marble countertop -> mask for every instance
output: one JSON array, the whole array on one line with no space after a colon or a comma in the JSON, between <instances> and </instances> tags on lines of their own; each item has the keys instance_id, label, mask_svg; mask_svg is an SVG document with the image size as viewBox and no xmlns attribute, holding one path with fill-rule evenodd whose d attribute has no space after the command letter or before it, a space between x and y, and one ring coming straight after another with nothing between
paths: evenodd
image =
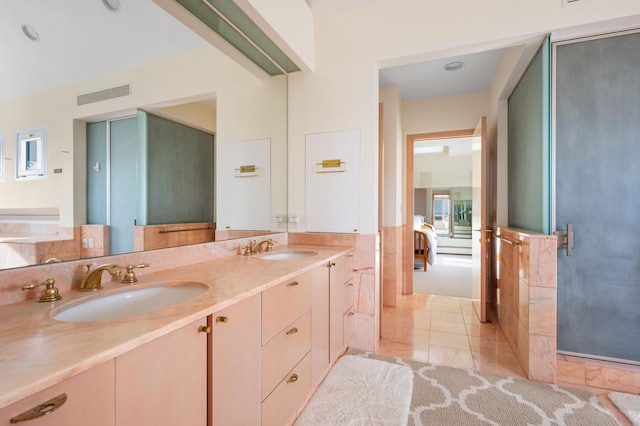
<instances>
[{"instance_id":1,"label":"marble countertop","mask_svg":"<svg viewBox=\"0 0 640 426\"><path fill-rule=\"evenodd\" d=\"M315 256L289 260L268 260L255 256L231 256L146 275L138 275L139 281L132 285L113 281L102 285L104 289L94 293L67 292L62 294L62 300L50 303L38 303L31 300L0 307L0 409L23 398L171 332L181 327L229 306L238 301L269 288L352 250L347 247L317 246L280 246L275 252L290 249L308 249L318 252ZM120 319L90 322L63 322L52 319L53 314L67 305L76 303L79 299L100 297L115 293L124 288L151 286L159 282L168 283L182 281L194 281L206 284L209 288L205 293L186 302L156 311Z\"/></svg>"}]
</instances>

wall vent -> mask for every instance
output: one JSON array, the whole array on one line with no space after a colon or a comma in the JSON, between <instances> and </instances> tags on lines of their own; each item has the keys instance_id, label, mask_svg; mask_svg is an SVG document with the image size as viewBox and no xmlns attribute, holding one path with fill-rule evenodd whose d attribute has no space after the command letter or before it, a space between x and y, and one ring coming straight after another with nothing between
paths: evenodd
<instances>
[{"instance_id":1,"label":"wall vent","mask_svg":"<svg viewBox=\"0 0 640 426\"><path fill-rule=\"evenodd\" d=\"M562 0L562 6L565 7L570 6L577 3L582 0Z\"/></svg>"},{"instance_id":2,"label":"wall vent","mask_svg":"<svg viewBox=\"0 0 640 426\"><path fill-rule=\"evenodd\" d=\"M85 94L77 96L77 104L78 106L102 101L106 100L130 95L130 83L125 85L119 86L103 90Z\"/></svg>"}]
</instances>

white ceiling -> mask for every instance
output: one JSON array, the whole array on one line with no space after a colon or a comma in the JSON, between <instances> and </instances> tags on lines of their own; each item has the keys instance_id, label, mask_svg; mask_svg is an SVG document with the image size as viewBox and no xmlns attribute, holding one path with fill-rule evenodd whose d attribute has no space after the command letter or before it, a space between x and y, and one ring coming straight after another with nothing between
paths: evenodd
<instances>
[{"instance_id":1,"label":"white ceiling","mask_svg":"<svg viewBox=\"0 0 640 426\"><path fill-rule=\"evenodd\" d=\"M402 98L406 101L418 99L449 96L467 93L482 92L488 90L493 80L503 54L504 49L483 52L413 64L383 69L379 73L380 77L379 86L397 85ZM461 61L466 65L456 71L446 71L444 68L447 63Z\"/></svg>"},{"instance_id":2,"label":"white ceiling","mask_svg":"<svg viewBox=\"0 0 640 426\"><path fill-rule=\"evenodd\" d=\"M121 10L117 13L109 12L100 0L1 0L0 5L0 57L2 61L0 68L0 100L15 97L141 64L206 46L209 44L150 0L120 0ZM27 39L20 28L24 23L32 26L40 36L40 42L33 42Z\"/></svg>"}]
</instances>

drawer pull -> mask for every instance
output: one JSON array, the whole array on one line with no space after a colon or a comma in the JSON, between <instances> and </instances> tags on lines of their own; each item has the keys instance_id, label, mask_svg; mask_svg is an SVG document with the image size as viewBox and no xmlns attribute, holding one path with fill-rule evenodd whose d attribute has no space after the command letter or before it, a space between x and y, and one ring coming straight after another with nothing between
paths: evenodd
<instances>
[{"instance_id":1,"label":"drawer pull","mask_svg":"<svg viewBox=\"0 0 640 426\"><path fill-rule=\"evenodd\" d=\"M355 314L353 313L355 312L351 311L349 312L348 312L347 316L352 316Z\"/></svg>"},{"instance_id":2,"label":"drawer pull","mask_svg":"<svg viewBox=\"0 0 640 426\"><path fill-rule=\"evenodd\" d=\"M354 285L354 283L352 282L347 282L349 283L345 283L345 286L349 287L353 287Z\"/></svg>"},{"instance_id":3,"label":"drawer pull","mask_svg":"<svg viewBox=\"0 0 640 426\"><path fill-rule=\"evenodd\" d=\"M327 266L329 268L335 267L336 265L336 263L334 262L329 262Z\"/></svg>"},{"instance_id":4,"label":"drawer pull","mask_svg":"<svg viewBox=\"0 0 640 426\"><path fill-rule=\"evenodd\" d=\"M211 333L212 329L210 326L199 326L198 328L198 332L209 333Z\"/></svg>"},{"instance_id":5,"label":"drawer pull","mask_svg":"<svg viewBox=\"0 0 640 426\"><path fill-rule=\"evenodd\" d=\"M65 403L67 399L67 393L63 393L35 407L10 419L10 423L12 424L30 420L38 418L51 413L60 407Z\"/></svg>"},{"instance_id":6,"label":"drawer pull","mask_svg":"<svg viewBox=\"0 0 640 426\"><path fill-rule=\"evenodd\" d=\"M287 380L287 383L292 383L297 381L298 379L298 375L294 373L294 374L290 376Z\"/></svg>"},{"instance_id":7,"label":"drawer pull","mask_svg":"<svg viewBox=\"0 0 640 426\"><path fill-rule=\"evenodd\" d=\"M288 331L287 332L286 334L289 335L294 334L298 332L298 329L295 327L294 327Z\"/></svg>"},{"instance_id":8,"label":"drawer pull","mask_svg":"<svg viewBox=\"0 0 640 426\"><path fill-rule=\"evenodd\" d=\"M300 284L296 281L294 281L292 282L288 284L287 283L287 287L292 287L297 286Z\"/></svg>"},{"instance_id":9,"label":"drawer pull","mask_svg":"<svg viewBox=\"0 0 640 426\"><path fill-rule=\"evenodd\" d=\"M225 316L217 316L216 319L216 323L227 323L229 319Z\"/></svg>"}]
</instances>

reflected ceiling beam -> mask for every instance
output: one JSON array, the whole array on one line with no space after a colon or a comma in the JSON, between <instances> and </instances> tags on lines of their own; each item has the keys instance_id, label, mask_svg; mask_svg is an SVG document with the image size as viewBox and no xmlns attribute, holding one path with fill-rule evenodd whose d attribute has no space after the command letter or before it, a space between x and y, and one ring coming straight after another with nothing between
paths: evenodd
<instances>
[{"instance_id":1,"label":"reflected ceiling beam","mask_svg":"<svg viewBox=\"0 0 640 426\"><path fill-rule=\"evenodd\" d=\"M217 48L251 72L259 77L264 78L256 73L256 68L270 76L286 74L302 70L296 63L303 63L306 70L310 69L309 64L302 59L304 56L313 58L313 37L297 37L302 40L310 39L307 43L298 43L297 48L302 55L296 53L291 44L285 42L284 34L295 40L296 25L286 25L294 21L289 12L291 0L273 0L267 3L262 0L240 0L236 2L225 0L154 0L154 2ZM302 14L307 10L309 18L313 19L307 5L303 2ZM262 15L258 11L270 16L270 20ZM288 54L293 54L295 61L290 58ZM309 31L313 31L312 20ZM288 18L287 22L283 22L283 17ZM274 27L279 27L281 31L276 31ZM310 45L311 49L304 50ZM284 9L288 13L282 13Z\"/></svg>"}]
</instances>

